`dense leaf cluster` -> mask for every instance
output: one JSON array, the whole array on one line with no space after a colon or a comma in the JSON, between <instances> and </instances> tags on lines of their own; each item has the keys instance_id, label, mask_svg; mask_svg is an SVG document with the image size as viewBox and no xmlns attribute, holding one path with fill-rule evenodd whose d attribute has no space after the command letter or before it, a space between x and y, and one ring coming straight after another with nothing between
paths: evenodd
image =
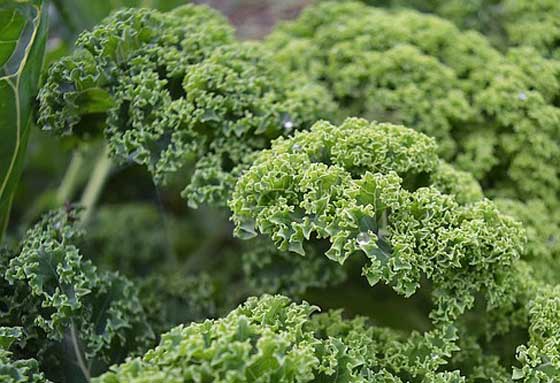
<instances>
[{"instance_id":1,"label":"dense leaf cluster","mask_svg":"<svg viewBox=\"0 0 560 383\"><path fill-rule=\"evenodd\" d=\"M377 124L358 119L349 119L339 126L318 122L309 132L302 132L289 139L276 141L271 149L262 151L249 171L240 178L230 203L237 234L243 237L255 235L255 230L271 237L280 249L304 254L302 243L312 237L328 239L331 245L324 255L340 264L357 252L364 252L368 260L361 271L372 286L381 280L390 285L400 294L410 297L419 287L422 276L432 281L436 306L434 314L438 319L454 319L472 304L475 293L485 288L490 304L497 304L502 299L500 283L507 284L509 268L522 250L523 232L513 220L500 214L494 205L484 200L463 204L457 202L471 197L476 182L462 174L444 177L439 174L443 167L449 174L454 172L438 160L434 141L409 129L389 124Z\"/></svg>"},{"instance_id":2,"label":"dense leaf cluster","mask_svg":"<svg viewBox=\"0 0 560 383\"><path fill-rule=\"evenodd\" d=\"M294 20L281 24L262 42L240 42L226 19L206 6L186 5L168 11L174 0L143 1L144 8L120 9L77 37L74 50L48 66L38 98L36 125L62 138L63 146L77 149L55 196L41 195L27 212L18 200L13 229L0 252L0 382L132 383L155 382L473 382L555 382L560 379L560 73L556 1L544 0L371 0L315 1ZM71 31L71 37L109 12L109 6L59 0L56 4ZM29 156L32 170L40 162L59 161L43 154ZM25 30L17 18L4 29L15 36ZM35 190L27 177L21 197ZM81 191L84 210L71 203ZM114 5L138 5L135 0L118 0ZM166 8L166 12L147 8L151 5Z\"/></svg>"},{"instance_id":3,"label":"dense leaf cluster","mask_svg":"<svg viewBox=\"0 0 560 383\"><path fill-rule=\"evenodd\" d=\"M205 202L223 204L236 177L250 159L253 152L266 147L271 139L307 127L319 117L329 117L333 108L326 90L298 75L293 75L271 59L269 53L257 44L235 42L231 26L218 13L205 7L186 5L166 14L139 8L117 12L91 31L79 36L74 53L54 65L40 94L41 104L39 122L43 127L64 135L73 134L83 136L105 134L113 156L122 161L132 161L146 166L159 183L189 162L193 163L194 172L184 193L193 205Z\"/></svg>"},{"instance_id":4,"label":"dense leaf cluster","mask_svg":"<svg viewBox=\"0 0 560 383\"><path fill-rule=\"evenodd\" d=\"M554 106L550 97L556 93L522 68L530 62L521 52L509 58L496 51L483 36L471 31L463 32L448 21L408 10L390 12L350 1L336 2L327 1L309 8L295 21L284 24L268 38L268 45L275 50L278 61L289 67L306 72L326 85L345 114L404 124L436 138L443 156L474 175L490 194L523 199L540 198L550 205L557 205L559 187L560 151L558 143L560 110Z\"/></svg>"},{"instance_id":5,"label":"dense leaf cluster","mask_svg":"<svg viewBox=\"0 0 560 383\"><path fill-rule=\"evenodd\" d=\"M287 297L265 295L258 299L252 298L222 319L178 327L163 335L160 345L139 358L129 360L94 381L106 383L129 382L182 382L186 381L245 382L369 382L373 381L396 382L411 378L434 382L463 382L457 372L449 373L438 373L434 371L441 362L440 356L448 354L454 349L436 336L424 337L417 334L408 339L389 329L370 327L364 318L357 318L350 321L342 319L339 312L310 316L319 309L306 303L294 304Z\"/></svg>"},{"instance_id":6,"label":"dense leaf cluster","mask_svg":"<svg viewBox=\"0 0 560 383\"><path fill-rule=\"evenodd\" d=\"M554 0L471 0L467 1L457 0L361 0L370 5L397 8L414 8L426 13L433 13L453 22L461 28L478 30L488 36L491 41L500 48L504 48L508 46L532 46L545 56L559 58L558 54L560 31L557 21L560 14L560 4Z\"/></svg>"},{"instance_id":7,"label":"dense leaf cluster","mask_svg":"<svg viewBox=\"0 0 560 383\"><path fill-rule=\"evenodd\" d=\"M1 275L3 311L0 316L0 323L4 326L23 326L23 335L17 342L18 354L35 356L47 369L63 360L55 354L66 349L72 350L72 359L88 365L87 370L103 369L105 365L114 363L131 352L141 352L153 342L154 335L147 321L137 294L137 289L130 281L116 273L99 271L91 261L84 259L77 245L83 234L77 227L77 216L75 211L60 211L47 215L27 233L20 249L15 254L3 253Z\"/></svg>"},{"instance_id":8,"label":"dense leaf cluster","mask_svg":"<svg viewBox=\"0 0 560 383\"><path fill-rule=\"evenodd\" d=\"M9 350L13 342L16 341L22 337L22 329L18 327L0 327L0 376L2 382L11 383L21 383L25 382L32 383L48 383L44 376L40 371L37 361L32 359L22 360L14 360L13 355Z\"/></svg>"}]
</instances>

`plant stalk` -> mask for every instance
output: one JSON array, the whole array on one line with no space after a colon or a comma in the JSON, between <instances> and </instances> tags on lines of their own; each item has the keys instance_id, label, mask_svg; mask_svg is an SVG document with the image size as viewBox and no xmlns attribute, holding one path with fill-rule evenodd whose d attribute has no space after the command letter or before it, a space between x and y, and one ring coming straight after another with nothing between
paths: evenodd
<instances>
[{"instance_id":1,"label":"plant stalk","mask_svg":"<svg viewBox=\"0 0 560 383\"><path fill-rule=\"evenodd\" d=\"M89 370L86 366L85 362L79 347L78 340L74 323L72 322L71 327L70 325L72 343L77 361L78 365L84 376L88 382L92 379L91 378Z\"/></svg>"},{"instance_id":2,"label":"plant stalk","mask_svg":"<svg viewBox=\"0 0 560 383\"><path fill-rule=\"evenodd\" d=\"M72 159L68 167L61 183L56 193L56 202L57 206L61 206L65 203L71 201L78 185L78 180L80 173L81 168L84 166L84 154L80 151L76 151L73 155Z\"/></svg>"},{"instance_id":3,"label":"plant stalk","mask_svg":"<svg viewBox=\"0 0 560 383\"><path fill-rule=\"evenodd\" d=\"M99 198L112 167L112 162L109 153L108 147L105 147L99 157L81 199L80 204L84 209L82 216L82 224L84 224L88 221Z\"/></svg>"}]
</instances>

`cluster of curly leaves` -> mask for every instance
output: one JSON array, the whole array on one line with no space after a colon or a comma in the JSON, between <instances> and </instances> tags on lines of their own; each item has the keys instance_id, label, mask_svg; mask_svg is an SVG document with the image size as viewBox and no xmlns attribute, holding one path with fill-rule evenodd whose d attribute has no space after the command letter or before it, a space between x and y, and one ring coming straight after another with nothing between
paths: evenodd
<instances>
[{"instance_id":1,"label":"cluster of curly leaves","mask_svg":"<svg viewBox=\"0 0 560 383\"><path fill-rule=\"evenodd\" d=\"M503 55L476 32L462 32L448 21L410 11L384 11L353 2L325 2L307 9L297 21L282 26L262 44L237 42L227 22L206 7L186 6L167 13L145 10L121 10L78 39L75 53L54 65L40 94L39 124L56 133L90 140L104 135L114 159L145 165L156 182L177 182L176 176L187 178L184 195L192 205L229 205L236 234L247 243L226 242L231 249L209 263L192 254L185 259L174 254L173 243L198 230L171 218L173 240L162 240L160 215L146 206L101 209L84 237L75 209L50 214L29 231L19 248L2 256L0 283L7 292L0 316L0 377L39 382L60 377L52 373L62 361L95 376L128 356L132 357L94 380L100 382L372 382L555 381L560 374L559 294L558 290L557 195L560 188L558 130L556 63L551 59L532 55L534 47L522 47ZM378 325L377 318L344 319L339 311L316 314L317 308L279 295L251 298L222 318L176 327L161 336L160 345L137 358L154 344L155 338L177 324L220 316L247 296L279 292L299 299L311 289L325 289L361 277L376 291L384 285L411 302L419 295L429 301L429 329L409 332ZM379 123L348 117L353 114L389 122ZM186 166L195 169L188 177L178 171ZM328 123L321 118L340 120L338 125ZM509 337L516 344L501 347ZM368 306L368 295L359 298Z\"/></svg>"},{"instance_id":2,"label":"cluster of curly leaves","mask_svg":"<svg viewBox=\"0 0 560 383\"><path fill-rule=\"evenodd\" d=\"M206 231L192 225L201 217L182 219L164 217L149 204L126 204L101 208L86 229L80 227L80 211L74 209L52 212L27 232L20 248L13 251L4 250L2 257L0 287L4 293L0 301L0 327L11 332L17 331L18 336L2 347L7 358L0 365L0 378L3 372L11 378L27 376L22 372L13 372L16 367L29 365L38 382L42 382L45 375L53 381L82 381L81 375L97 375L127 356L140 354L155 345L160 335L177 325L225 315L248 295L259 295L268 291L281 291L298 297L309 288L329 286L345 279L345 271L323 257L314 248L314 258L293 257L275 249L272 244L261 239L234 245L227 253L214 255L215 259L205 259L206 253L197 254L205 240ZM162 219L166 219L171 231L162 228Z\"/></svg>"},{"instance_id":3,"label":"cluster of curly leaves","mask_svg":"<svg viewBox=\"0 0 560 383\"><path fill-rule=\"evenodd\" d=\"M455 349L442 340L453 335L440 333L427 336L417 334L407 337L396 331L386 328L372 327L365 318L343 319L339 311L311 316L320 309L307 303L293 304L288 297L265 295L259 298L251 298L222 319L177 327L163 336L160 345L140 358L131 359L93 381L103 383L126 382L175 382L194 381L239 382L370 382L374 381L399 382L418 376L419 381L442 382L462 382L458 372L433 372L442 362L441 355L448 355Z\"/></svg>"},{"instance_id":4,"label":"cluster of curly leaves","mask_svg":"<svg viewBox=\"0 0 560 383\"><path fill-rule=\"evenodd\" d=\"M4 251L1 260L2 309L0 323L5 329L23 327L20 336L12 338L14 354L20 357L33 357L40 362L46 373L72 367L57 365L65 359L52 357L59 353L70 353L68 359L79 364L87 362L89 371L101 371L128 353L140 352L151 345L155 337L148 324L134 285L130 281L116 273L101 271L89 260L84 259L78 246L84 234L77 226L77 215L75 211L67 212L62 211L49 214L27 232L26 236L17 252Z\"/></svg>"},{"instance_id":5,"label":"cluster of curly leaves","mask_svg":"<svg viewBox=\"0 0 560 383\"><path fill-rule=\"evenodd\" d=\"M434 140L410 129L390 124L372 124L360 119L347 119L340 127L319 121L311 130L274 143L272 149L261 152L250 169L238 181L230 203L238 237L252 236L258 233L270 236L280 249L304 254L303 241L327 239L331 244L324 256L342 264L357 252L364 252L368 260L361 271L372 286L381 281L392 286L400 294L411 296L419 288L421 279L426 278L432 282L436 306L433 314L435 320L452 321L473 303L475 292L486 289L488 304L500 304L499 284L507 284L508 271L522 249L523 232L514 220L500 214L494 203L481 199L476 181L439 160Z\"/></svg>"},{"instance_id":6,"label":"cluster of curly leaves","mask_svg":"<svg viewBox=\"0 0 560 383\"><path fill-rule=\"evenodd\" d=\"M557 252L551 252L548 235L556 235L555 220L539 221L548 216L546 207L536 202L530 203L536 215L529 216L524 203L511 200L490 201L482 198L475 180L438 159L436 147L433 140L415 131L397 125L372 123L359 119L347 119L341 126L319 121L310 131L296 133L292 138L275 140L271 149L262 151L251 167L238 181L230 203L238 237L250 237L260 234L270 237L279 249L305 254L305 246L316 243L326 249L324 256L342 264L355 257L363 262L362 274L372 286L382 282L407 298L419 292L423 284L430 287L432 329L425 332L424 337L451 328L459 329L461 336L444 338L449 347L456 347L454 357L446 359L444 370L460 369L468 381L479 379L487 381L554 381L560 372L557 323L560 298L554 285L558 283ZM510 352L518 345L513 370L504 368L495 344L507 343L503 337L515 338ZM498 208L521 218L528 225L526 230ZM529 334L528 344L519 346ZM413 380L421 381L418 375L412 374Z\"/></svg>"},{"instance_id":7,"label":"cluster of curly leaves","mask_svg":"<svg viewBox=\"0 0 560 383\"><path fill-rule=\"evenodd\" d=\"M553 102L558 92L558 80L545 81L542 72L553 78L559 73L557 65L526 51L513 51L508 57L495 50L482 35L472 31L462 32L449 21L407 10L393 12L366 6L357 2L323 2L305 11L296 21L287 23L279 28L268 38L267 45L275 51L278 61L291 68L304 71L328 87L345 115L403 124L437 139L442 156L475 176L490 196L513 197L526 201L535 197L556 206L560 188L560 150L559 141L560 111ZM541 65L532 72L523 68L534 67L532 60Z\"/></svg>"},{"instance_id":8,"label":"cluster of curly leaves","mask_svg":"<svg viewBox=\"0 0 560 383\"><path fill-rule=\"evenodd\" d=\"M456 0L362 0L362 2L375 6L398 8L415 8L422 12L435 14L441 17L452 21L462 29L473 29L481 32L485 35L497 46L502 49L519 46L530 46L539 51L543 56L559 58L559 47L560 27L557 20L560 15L560 4L554 0L472 0L468 1Z\"/></svg>"},{"instance_id":9,"label":"cluster of curly leaves","mask_svg":"<svg viewBox=\"0 0 560 383\"><path fill-rule=\"evenodd\" d=\"M117 12L93 31L84 33L78 38L73 55L61 60L50 69L48 79L39 96L41 102L39 124L61 135L94 136L104 134L114 157L121 161L130 161L146 166L156 182L164 182L186 164L191 163L194 171L184 193L194 207L201 203L223 204L237 176L248 164L253 153L265 147L272 139L296 130L305 129L319 117L330 117L334 107L325 89L306 80L304 76L293 74L274 62L267 51L257 44L236 42L230 23L209 8L188 5L167 13L143 9Z\"/></svg>"}]
</instances>

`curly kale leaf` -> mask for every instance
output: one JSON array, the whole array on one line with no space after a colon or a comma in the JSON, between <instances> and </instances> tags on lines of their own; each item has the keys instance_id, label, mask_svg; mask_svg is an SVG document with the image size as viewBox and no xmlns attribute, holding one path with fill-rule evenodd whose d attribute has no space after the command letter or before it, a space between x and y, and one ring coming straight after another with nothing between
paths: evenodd
<instances>
[{"instance_id":1,"label":"curly kale leaf","mask_svg":"<svg viewBox=\"0 0 560 383\"><path fill-rule=\"evenodd\" d=\"M119 366L114 366L111 371L94 380L99 383L136 382L162 382L203 381L226 382L236 381L251 382L359 382L382 381L393 382L410 381L463 382L458 372L437 372L439 367L455 348L453 344L454 335L436 330L426 335L414 334L407 338L391 330L372 327L362 318L349 321L342 319L339 312L316 316L311 315L319 309L304 302L300 304L292 303L287 297L266 295L259 298L252 298L222 319L177 327L163 336L160 345L140 358L131 359Z\"/></svg>"},{"instance_id":2,"label":"curly kale leaf","mask_svg":"<svg viewBox=\"0 0 560 383\"><path fill-rule=\"evenodd\" d=\"M3 263L3 284L7 285L9 295L2 298L9 309L6 315L1 315L2 324L10 326L23 322L23 330L27 338L18 344L21 354L36 353L42 365L53 363L64 364L69 358L62 349L72 350L70 357L78 363L85 377L96 372L103 371L105 365L117 362L130 353L141 352L152 344L155 336L148 324L135 287L131 282L116 273L99 271L90 261L83 259L78 247L83 233L77 227L78 213L74 210L49 213L27 232L19 252Z\"/></svg>"},{"instance_id":3,"label":"curly kale leaf","mask_svg":"<svg viewBox=\"0 0 560 383\"><path fill-rule=\"evenodd\" d=\"M553 287L544 285L536 294L534 299L529 303L529 340L527 344L518 347L516 356L521 366L514 368L513 375L513 380L524 382L552 382L557 381L560 377L560 333L558 324L560 320L560 286Z\"/></svg>"},{"instance_id":4,"label":"curly kale leaf","mask_svg":"<svg viewBox=\"0 0 560 383\"><path fill-rule=\"evenodd\" d=\"M272 60L269 52L258 44L235 42L232 29L224 18L206 7L187 5L166 14L144 9L118 11L90 32L84 32L77 41L74 54L58 62L50 69L47 81L40 94L39 125L63 135L97 136L104 132L113 156L122 162L130 161L146 166L157 182L164 182L186 164L193 163L194 173L183 194L195 206L205 202L219 205L224 203L237 177L250 161L254 152L267 147L272 139L309 127L318 117L328 117L334 108L326 91L300 75L294 75Z\"/></svg>"},{"instance_id":5,"label":"curly kale leaf","mask_svg":"<svg viewBox=\"0 0 560 383\"><path fill-rule=\"evenodd\" d=\"M352 1L334 2L330 1L307 8L298 19L280 26L268 39L266 45L275 50L276 60L298 72L304 72L322 83L331 91L345 116L358 116L407 125L437 139L441 156L475 175L491 196L513 197L523 200L538 198L555 208L560 190L560 147L559 143L560 109L553 104L556 86L533 74L537 71L552 79L557 71L554 64L543 60L518 57L526 55L522 51L506 57L492 47L484 37L474 32L463 32L446 20L412 11L386 11ZM533 62L539 63L539 67L529 68Z\"/></svg>"},{"instance_id":6,"label":"curly kale leaf","mask_svg":"<svg viewBox=\"0 0 560 383\"><path fill-rule=\"evenodd\" d=\"M463 30L476 30L484 34L497 47L504 50L512 46L534 47L544 57L560 58L558 39L560 35L560 29L557 22L560 12L560 4L554 0L471 0L467 1L461 0L360 0L362 2L373 6L399 8L413 8L422 12L435 14L443 18L451 21Z\"/></svg>"},{"instance_id":7,"label":"curly kale leaf","mask_svg":"<svg viewBox=\"0 0 560 383\"><path fill-rule=\"evenodd\" d=\"M560 59L560 27L558 24L558 17L560 17L560 3L553 0L502 0L504 11L504 27L506 31L511 45L530 46L535 48L545 56Z\"/></svg>"},{"instance_id":8,"label":"curly kale leaf","mask_svg":"<svg viewBox=\"0 0 560 383\"><path fill-rule=\"evenodd\" d=\"M520 225L508 216L502 215L491 201L483 200L462 204L459 200L469 200L463 195L472 195L473 179L465 176L441 178L438 174L442 168L448 173L452 170L439 160L433 139L401 126L372 123L359 119L347 119L340 127L319 121L310 131L296 134L293 138L277 140L270 150L263 151L248 171L239 179L230 202L237 237L248 238L260 233L270 237L279 249L304 254L304 243L314 237L328 240L330 247L324 255L341 264L356 254L363 253L368 259L362 271L372 286L381 280L406 297L417 291L424 276L433 283L434 310L432 314L437 320L452 320L472 305L476 295L483 291L490 307L510 299L502 290L510 283L512 265L523 249L525 235Z\"/></svg>"},{"instance_id":9,"label":"curly kale leaf","mask_svg":"<svg viewBox=\"0 0 560 383\"><path fill-rule=\"evenodd\" d=\"M12 354L9 350L13 342L23 337L23 330L19 327L0 327L0 381L7 383L50 383L40 371L38 362L33 359L14 359Z\"/></svg>"}]
</instances>

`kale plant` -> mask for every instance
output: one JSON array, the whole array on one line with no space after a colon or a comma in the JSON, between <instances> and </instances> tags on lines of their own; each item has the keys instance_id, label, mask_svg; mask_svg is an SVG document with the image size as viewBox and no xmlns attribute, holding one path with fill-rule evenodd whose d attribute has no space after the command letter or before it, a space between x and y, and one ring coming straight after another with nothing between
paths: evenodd
<instances>
[{"instance_id":1,"label":"kale plant","mask_svg":"<svg viewBox=\"0 0 560 383\"><path fill-rule=\"evenodd\" d=\"M409 382L464 383L560 382L560 64L557 1L485 0L315 0L259 41L242 41L226 17L210 7L174 0L118 0L107 2L52 0L6 0L0 3L0 264L0 382L68 383L221 382L300 383ZM251 6L240 0L231 7L245 13Z\"/></svg>"}]
</instances>

